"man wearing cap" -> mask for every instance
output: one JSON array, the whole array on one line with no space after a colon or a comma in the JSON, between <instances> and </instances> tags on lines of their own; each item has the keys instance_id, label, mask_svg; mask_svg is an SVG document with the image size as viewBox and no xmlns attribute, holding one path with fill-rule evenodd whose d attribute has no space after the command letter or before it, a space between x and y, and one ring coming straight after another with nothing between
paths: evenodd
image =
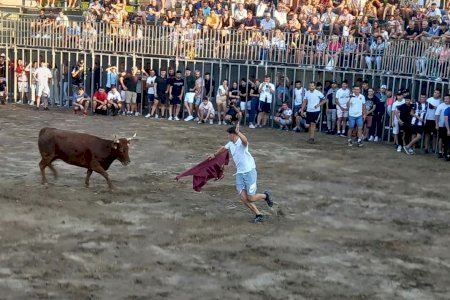
<instances>
[{"instance_id":1,"label":"man wearing cap","mask_svg":"<svg viewBox=\"0 0 450 300\"><path fill-rule=\"evenodd\" d=\"M391 125L393 129L394 141L395 146L397 150L397 152L401 152L402 151L402 147L399 143L398 139L399 129L398 117L396 113L397 107L405 103L405 101L403 97L403 93L402 91L398 91L396 95L396 101L392 104L392 108L391 108L393 116L393 118L391 118Z\"/></svg>"},{"instance_id":2,"label":"man wearing cap","mask_svg":"<svg viewBox=\"0 0 450 300\"><path fill-rule=\"evenodd\" d=\"M236 189L241 198L241 200L251 211L255 213L254 223L259 223L264 221L263 216L253 202L265 200L270 208L273 206L273 201L271 200L270 193L267 191L262 194L257 194L257 174L255 161L249 150L249 142L246 136L240 132L238 122L236 127L234 126L227 129L229 142L224 146L218 149L215 154L209 156L209 159L212 159L226 150L231 154L236 165Z\"/></svg>"}]
</instances>

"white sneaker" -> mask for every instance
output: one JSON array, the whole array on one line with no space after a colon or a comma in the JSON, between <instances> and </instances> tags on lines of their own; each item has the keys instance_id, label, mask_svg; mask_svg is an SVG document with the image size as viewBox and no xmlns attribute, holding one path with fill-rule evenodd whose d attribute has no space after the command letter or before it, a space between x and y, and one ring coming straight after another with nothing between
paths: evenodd
<instances>
[{"instance_id":1,"label":"white sneaker","mask_svg":"<svg viewBox=\"0 0 450 300\"><path fill-rule=\"evenodd\" d=\"M139 116L141 114L139 112L135 112L135 116Z\"/></svg>"},{"instance_id":2,"label":"white sneaker","mask_svg":"<svg viewBox=\"0 0 450 300\"><path fill-rule=\"evenodd\" d=\"M175 117L174 119L175 121L179 121L181 120L177 117Z\"/></svg>"},{"instance_id":3,"label":"white sneaker","mask_svg":"<svg viewBox=\"0 0 450 300\"><path fill-rule=\"evenodd\" d=\"M150 118L150 116L152 115L148 114L144 117L146 118Z\"/></svg>"},{"instance_id":4,"label":"white sneaker","mask_svg":"<svg viewBox=\"0 0 450 300\"><path fill-rule=\"evenodd\" d=\"M169 121L172 121L173 119L172 115L171 117L170 115L168 118Z\"/></svg>"},{"instance_id":5,"label":"white sneaker","mask_svg":"<svg viewBox=\"0 0 450 300\"><path fill-rule=\"evenodd\" d=\"M399 145L397 148L397 152L402 152L402 146Z\"/></svg>"},{"instance_id":6,"label":"white sneaker","mask_svg":"<svg viewBox=\"0 0 450 300\"><path fill-rule=\"evenodd\" d=\"M373 136L369 136L371 137L367 140L370 142L374 141L374 137Z\"/></svg>"},{"instance_id":7,"label":"white sneaker","mask_svg":"<svg viewBox=\"0 0 450 300\"><path fill-rule=\"evenodd\" d=\"M188 121L190 121L194 119L194 117L190 115L190 116L187 117L183 120L187 122Z\"/></svg>"},{"instance_id":8,"label":"white sneaker","mask_svg":"<svg viewBox=\"0 0 450 300\"><path fill-rule=\"evenodd\" d=\"M213 120L210 120L209 123L211 125L213 125Z\"/></svg>"},{"instance_id":9,"label":"white sneaker","mask_svg":"<svg viewBox=\"0 0 450 300\"><path fill-rule=\"evenodd\" d=\"M202 121L199 121L196 123L201 124L202 124Z\"/></svg>"},{"instance_id":10,"label":"white sneaker","mask_svg":"<svg viewBox=\"0 0 450 300\"><path fill-rule=\"evenodd\" d=\"M250 122L249 128L251 129L255 129L255 126L251 123Z\"/></svg>"},{"instance_id":11,"label":"white sneaker","mask_svg":"<svg viewBox=\"0 0 450 300\"><path fill-rule=\"evenodd\" d=\"M156 119L159 119L159 117L156 113L154 118Z\"/></svg>"},{"instance_id":12,"label":"white sneaker","mask_svg":"<svg viewBox=\"0 0 450 300\"><path fill-rule=\"evenodd\" d=\"M193 120L195 121L199 121L199 118L197 117Z\"/></svg>"},{"instance_id":13,"label":"white sneaker","mask_svg":"<svg viewBox=\"0 0 450 300\"><path fill-rule=\"evenodd\" d=\"M379 140L378 136L375 136L374 141L374 142L378 142Z\"/></svg>"}]
</instances>

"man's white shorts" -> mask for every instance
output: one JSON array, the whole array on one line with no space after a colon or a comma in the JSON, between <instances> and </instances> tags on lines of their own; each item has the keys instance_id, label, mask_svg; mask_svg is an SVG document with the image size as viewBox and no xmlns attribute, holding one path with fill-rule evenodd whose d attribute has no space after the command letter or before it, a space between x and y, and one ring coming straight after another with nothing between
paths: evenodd
<instances>
[{"instance_id":1,"label":"man's white shorts","mask_svg":"<svg viewBox=\"0 0 450 300\"><path fill-rule=\"evenodd\" d=\"M28 83L29 82L25 81L20 82L19 80L18 85L18 92L21 93L27 93L28 91Z\"/></svg>"},{"instance_id":2,"label":"man's white shorts","mask_svg":"<svg viewBox=\"0 0 450 300\"><path fill-rule=\"evenodd\" d=\"M184 98L185 102L186 102L190 104L193 104L194 103L195 93L193 92L189 92L185 94L185 100Z\"/></svg>"},{"instance_id":3,"label":"man's white shorts","mask_svg":"<svg viewBox=\"0 0 450 300\"><path fill-rule=\"evenodd\" d=\"M38 84L37 87L37 96L40 97L44 94L46 94L48 97L50 94L50 89L48 85L42 84Z\"/></svg>"},{"instance_id":4,"label":"man's white shorts","mask_svg":"<svg viewBox=\"0 0 450 300\"><path fill-rule=\"evenodd\" d=\"M399 134L399 124L397 119L395 118L394 117L393 124L393 134Z\"/></svg>"},{"instance_id":5,"label":"man's white shorts","mask_svg":"<svg viewBox=\"0 0 450 300\"><path fill-rule=\"evenodd\" d=\"M347 118L348 116L348 111L344 111L339 108L337 108L337 118Z\"/></svg>"}]
</instances>

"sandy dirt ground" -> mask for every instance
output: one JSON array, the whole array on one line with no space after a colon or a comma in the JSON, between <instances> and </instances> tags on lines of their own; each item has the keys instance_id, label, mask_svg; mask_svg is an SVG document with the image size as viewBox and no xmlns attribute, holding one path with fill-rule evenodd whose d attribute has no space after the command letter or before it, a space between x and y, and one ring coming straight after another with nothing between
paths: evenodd
<instances>
[{"instance_id":1,"label":"sandy dirt ground","mask_svg":"<svg viewBox=\"0 0 450 300\"><path fill-rule=\"evenodd\" d=\"M175 175L197 162L226 142L225 127L127 117L80 117L64 111L37 112L27 107L1 106L0 112L0 299L450 299L450 165L429 156L411 157L396 153L391 146L367 144L364 148L348 148L345 139L320 135L316 146L305 143L306 135L267 129L247 131L259 171L259 190L270 189L277 203L271 210L263 202L258 205L269 218L264 224L250 224L252 216L239 201L234 188L234 165L230 166L223 180L208 184L201 193L193 192L191 180L174 181ZM46 188L40 185L37 142L38 131L45 126L81 131L109 138L115 133L128 136L137 131L139 139L130 150L131 164L124 168L117 160L108 171L119 191L110 194L102 177L94 173L89 190L84 187L85 170L59 162L55 164L60 176L56 182L49 172L50 185Z\"/></svg>"}]
</instances>

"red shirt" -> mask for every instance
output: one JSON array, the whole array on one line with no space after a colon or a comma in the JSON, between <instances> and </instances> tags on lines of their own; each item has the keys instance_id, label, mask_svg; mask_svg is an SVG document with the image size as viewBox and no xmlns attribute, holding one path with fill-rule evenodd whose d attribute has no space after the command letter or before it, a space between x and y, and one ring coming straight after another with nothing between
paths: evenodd
<instances>
[{"instance_id":1,"label":"red shirt","mask_svg":"<svg viewBox=\"0 0 450 300\"><path fill-rule=\"evenodd\" d=\"M104 104L108 103L107 102L107 96L106 92L97 92L99 91L95 92L94 97L97 101L102 102Z\"/></svg>"}]
</instances>

